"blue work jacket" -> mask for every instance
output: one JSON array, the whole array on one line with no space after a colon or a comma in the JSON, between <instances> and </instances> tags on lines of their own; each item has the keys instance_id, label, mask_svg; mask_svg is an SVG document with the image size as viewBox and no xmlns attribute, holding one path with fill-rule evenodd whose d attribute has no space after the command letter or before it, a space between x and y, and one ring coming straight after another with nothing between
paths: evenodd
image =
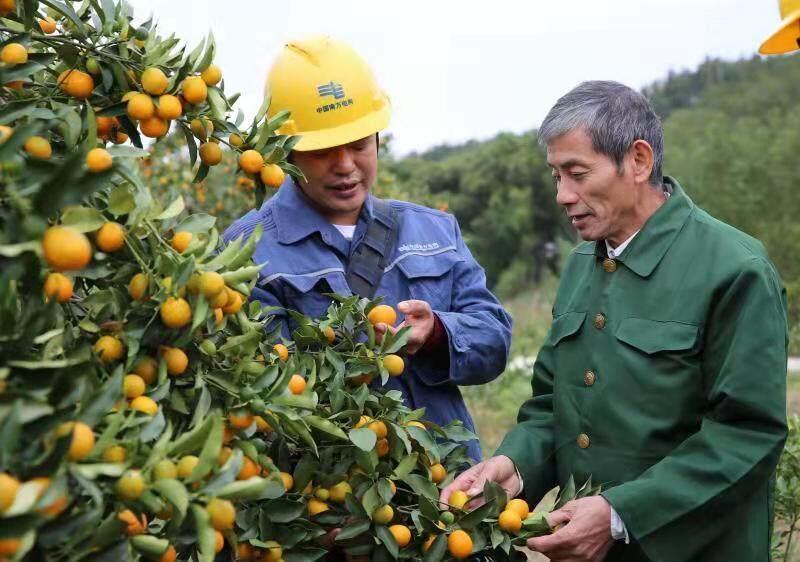
<instances>
[{"instance_id":1,"label":"blue work jacket","mask_svg":"<svg viewBox=\"0 0 800 562\"><path fill-rule=\"evenodd\" d=\"M411 203L390 200L398 221L398 241L375 294L395 308L400 301L412 299L427 301L445 329L449 348L449 364L419 353L407 358L404 376L390 378L386 386L401 391L409 408L426 408L425 419L441 425L460 419L472 432L476 429L459 390L459 385L480 385L495 379L504 371L509 351L512 321L495 296L488 290L484 271L472 256L463 239L454 216ZM352 294L344 276L348 261L364 238L374 199L370 194L362 210L352 241L348 240L316 210L291 178L287 178L276 195L235 222L222 236L226 242L251 233L260 223L264 231L253 256L256 263L266 262L252 296L266 305L292 309L314 318L324 316L332 300L323 293ZM476 459L480 458L480 446L474 441L469 444L469 454ZM284 333L288 335L290 320L283 312Z\"/></svg>"}]
</instances>

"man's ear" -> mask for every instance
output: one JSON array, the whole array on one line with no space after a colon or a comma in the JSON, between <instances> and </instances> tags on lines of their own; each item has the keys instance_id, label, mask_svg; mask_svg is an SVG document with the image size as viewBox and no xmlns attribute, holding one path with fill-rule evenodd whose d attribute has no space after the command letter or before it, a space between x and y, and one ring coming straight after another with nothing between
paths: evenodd
<instances>
[{"instance_id":1,"label":"man's ear","mask_svg":"<svg viewBox=\"0 0 800 562\"><path fill-rule=\"evenodd\" d=\"M639 139L634 142L629 149L634 177L635 183L648 183L653 168L654 160L653 150L647 141Z\"/></svg>"}]
</instances>

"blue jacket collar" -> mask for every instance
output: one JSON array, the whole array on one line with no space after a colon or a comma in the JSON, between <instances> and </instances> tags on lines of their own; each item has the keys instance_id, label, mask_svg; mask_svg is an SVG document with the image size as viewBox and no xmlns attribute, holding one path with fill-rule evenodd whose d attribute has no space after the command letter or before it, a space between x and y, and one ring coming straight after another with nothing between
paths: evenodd
<instances>
[{"instance_id":1,"label":"blue jacket collar","mask_svg":"<svg viewBox=\"0 0 800 562\"><path fill-rule=\"evenodd\" d=\"M336 229L313 206L291 176L288 176L274 197L275 201L273 212L278 240L284 244L293 244L317 232L322 234ZM359 222L365 221L373 217L373 196L369 194L362 209Z\"/></svg>"}]
</instances>

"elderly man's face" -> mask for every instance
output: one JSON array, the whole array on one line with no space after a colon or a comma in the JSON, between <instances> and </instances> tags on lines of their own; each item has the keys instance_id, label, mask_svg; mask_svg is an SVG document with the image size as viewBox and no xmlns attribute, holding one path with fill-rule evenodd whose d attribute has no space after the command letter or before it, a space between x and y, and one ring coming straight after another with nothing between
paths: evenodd
<instances>
[{"instance_id":1,"label":"elderly man's face","mask_svg":"<svg viewBox=\"0 0 800 562\"><path fill-rule=\"evenodd\" d=\"M618 245L628 237L631 223L636 214L637 192L632 173L624 163L621 174L612 158L595 151L590 138L583 129L576 129L552 141L547 148L547 160L552 169L557 188L557 203L562 206L583 240L592 241L607 239L614 245Z\"/></svg>"},{"instance_id":2,"label":"elderly man's face","mask_svg":"<svg viewBox=\"0 0 800 562\"><path fill-rule=\"evenodd\" d=\"M366 197L375 181L377 173L377 153L376 134L344 145L318 150L293 153L293 163L298 166L306 177L306 181L300 181L301 189L311 200L316 208L333 224L355 224Z\"/></svg>"}]
</instances>

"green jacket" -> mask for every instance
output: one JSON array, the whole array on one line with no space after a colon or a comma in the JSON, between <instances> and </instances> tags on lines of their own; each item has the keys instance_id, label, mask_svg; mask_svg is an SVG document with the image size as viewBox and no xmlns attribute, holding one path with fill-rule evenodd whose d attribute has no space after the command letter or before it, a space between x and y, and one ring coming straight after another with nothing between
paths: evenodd
<instances>
[{"instance_id":1,"label":"green jacket","mask_svg":"<svg viewBox=\"0 0 800 562\"><path fill-rule=\"evenodd\" d=\"M534 366L533 397L522 406L517 423L496 453L511 457L522 475L526 494L533 502L573 473L578 483L590 476L605 487L603 495L620 515L631 537L631 545L618 541L606 560L670 562L768 562L772 519L772 477L786 437L787 312L781 280L760 242L713 218L695 205L673 178L666 178L674 191L615 262L606 257L604 242L579 244L565 265L553 310L553 324Z\"/></svg>"}]
</instances>

